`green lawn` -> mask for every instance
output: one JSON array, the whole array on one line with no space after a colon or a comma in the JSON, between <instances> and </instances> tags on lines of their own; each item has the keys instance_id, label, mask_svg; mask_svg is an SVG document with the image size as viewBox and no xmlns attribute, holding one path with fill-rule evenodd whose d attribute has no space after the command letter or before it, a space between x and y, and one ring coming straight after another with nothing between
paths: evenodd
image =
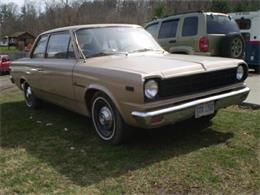
<instances>
[{"instance_id":1,"label":"green lawn","mask_svg":"<svg viewBox=\"0 0 260 195\"><path fill-rule=\"evenodd\" d=\"M1 110L0 188L0 194L26 194L30 193L43 194L50 194L54 193L61 194L129 194L213 194L217 193L232 194L260 194L260 172L259 168L260 148L260 110L253 110L246 108L232 107L222 110L214 119L212 124L206 129L199 131L200 127L189 124L181 124L159 129L146 131L140 130L126 145L116 146L106 145L99 140L95 134L90 120L61 108L47 104L41 110L33 111L26 108L23 101L22 93L15 89L2 92L0 96Z\"/></svg>"},{"instance_id":2,"label":"green lawn","mask_svg":"<svg viewBox=\"0 0 260 195\"><path fill-rule=\"evenodd\" d=\"M0 54L3 54L1 53L5 54L17 52L18 52L20 51L16 49L16 47L11 46L8 50L8 47L4 47L0 46Z\"/></svg>"}]
</instances>

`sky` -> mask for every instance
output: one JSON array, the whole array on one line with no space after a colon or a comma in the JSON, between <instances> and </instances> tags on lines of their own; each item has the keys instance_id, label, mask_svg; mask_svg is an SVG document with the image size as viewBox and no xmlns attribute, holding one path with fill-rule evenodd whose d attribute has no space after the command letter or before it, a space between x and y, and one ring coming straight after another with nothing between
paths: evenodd
<instances>
[{"instance_id":1,"label":"sky","mask_svg":"<svg viewBox=\"0 0 260 195\"><path fill-rule=\"evenodd\" d=\"M42 11L44 8L44 3L47 1L49 1L49 0L0 0L0 4L4 3L8 3L12 2L16 4L20 9L24 4L26 2L33 2L37 7L38 8ZM51 0L51 1L55 1L56 0Z\"/></svg>"},{"instance_id":2,"label":"sky","mask_svg":"<svg viewBox=\"0 0 260 195\"><path fill-rule=\"evenodd\" d=\"M20 7L23 6L24 2L24 0L0 0L1 3L7 3L12 2L16 4ZM32 0L35 1L39 1L37 0Z\"/></svg>"}]
</instances>

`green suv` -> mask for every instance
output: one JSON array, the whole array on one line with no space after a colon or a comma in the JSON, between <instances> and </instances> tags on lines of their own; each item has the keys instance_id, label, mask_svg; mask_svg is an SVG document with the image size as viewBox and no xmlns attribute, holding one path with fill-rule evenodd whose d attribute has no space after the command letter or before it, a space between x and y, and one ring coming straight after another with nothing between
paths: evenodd
<instances>
[{"instance_id":1,"label":"green suv","mask_svg":"<svg viewBox=\"0 0 260 195\"><path fill-rule=\"evenodd\" d=\"M154 37L163 48L171 53L200 55L217 56L235 58L242 58L244 54L244 41L239 29L235 21L229 16L225 14L199 11L191 12L174 15L154 20L145 25L145 29Z\"/></svg>"}]
</instances>

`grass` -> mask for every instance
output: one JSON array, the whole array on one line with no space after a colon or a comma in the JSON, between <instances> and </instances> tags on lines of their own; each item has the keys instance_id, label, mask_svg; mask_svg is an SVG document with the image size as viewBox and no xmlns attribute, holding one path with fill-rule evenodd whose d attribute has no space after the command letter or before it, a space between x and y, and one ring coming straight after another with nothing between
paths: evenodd
<instances>
[{"instance_id":1,"label":"grass","mask_svg":"<svg viewBox=\"0 0 260 195\"><path fill-rule=\"evenodd\" d=\"M6 54L10 53L19 52L19 51L16 47L12 46L8 49L8 47L4 47L0 46L0 54Z\"/></svg>"},{"instance_id":2,"label":"grass","mask_svg":"<svg viewBox=\"0 0 260 195\"><path fill-rule=\"evenodd\" d=\"M90 120L61 108L48 104L40 110L32 111L26 108L23 101L22 93L14 88L1 93L0 101L1 105L0 190L0 194L26 194L30 193L43 194L157 194L184 194L188 193L197 194L247 194L260 193L260 172L259 168L260 148L260 110L253 110L236 106L225 109L219 112L210 126L201 131L197 131L202 127L186 124L180 124L150 131L140 130L127 144L115 147L102 143L95 134Z\"/></svg>"}]
</instances>

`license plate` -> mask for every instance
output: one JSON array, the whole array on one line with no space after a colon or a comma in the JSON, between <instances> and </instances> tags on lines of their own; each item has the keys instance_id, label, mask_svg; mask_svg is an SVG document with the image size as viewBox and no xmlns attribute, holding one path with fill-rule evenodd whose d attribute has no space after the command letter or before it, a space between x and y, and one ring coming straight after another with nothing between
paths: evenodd
<instances>
[{"instance_id":1,"label":"license plate","mask_svg":"<svg viewBox=\"0 0 260 195\"><path fill-rule=\"evenodd\" d=\"M215 106L213 100L212 102L208 102L203 104L197 105L195 108L195 118L199 118L203 116L209 115L214 113L215 110L214 107Z\"/></svg>"}]
</instances>

